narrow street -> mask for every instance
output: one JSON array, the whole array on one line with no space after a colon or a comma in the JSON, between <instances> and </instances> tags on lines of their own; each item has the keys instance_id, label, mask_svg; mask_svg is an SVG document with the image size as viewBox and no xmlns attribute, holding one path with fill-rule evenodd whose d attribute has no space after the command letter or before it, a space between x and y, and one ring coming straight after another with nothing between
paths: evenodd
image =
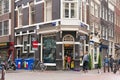
<instances>
[{"instance_id":1,"label":"narrow street","mask_svg":"<svg viewBox=\"0 0 120 80\"><path fill-rule=\"evenodd\" d=\"M6 72L5 79L6 80L120 80L120 74L118 71L117 74L114 74L110 72L111 73L103 73L103 72L100 74L97 73L97 70L93 70L88 72L89 73L83 73L81 70L80 72L74 71L43 71L45 72L36 71L32 72L34 71L30 71L18 70L20 71L17 71L13 72L15 71L10 71Z\"/></svg>"}]
</instances>

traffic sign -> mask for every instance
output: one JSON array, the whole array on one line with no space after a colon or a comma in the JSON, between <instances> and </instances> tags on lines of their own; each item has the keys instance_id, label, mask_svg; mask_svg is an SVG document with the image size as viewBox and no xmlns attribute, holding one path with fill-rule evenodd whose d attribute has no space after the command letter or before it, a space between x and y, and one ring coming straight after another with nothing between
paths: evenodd
<instances>
[{"instance_id":1,"label":"traffic sign","mask_svg":"<svg viewBox=\"0 0 120 80\"><path fill-rule=\"evenodd\" d=\"M33 41L32 42L32 47L36 49L38 48L38 42L39 41L35 40Z\"/></svg>"}]
</instances>

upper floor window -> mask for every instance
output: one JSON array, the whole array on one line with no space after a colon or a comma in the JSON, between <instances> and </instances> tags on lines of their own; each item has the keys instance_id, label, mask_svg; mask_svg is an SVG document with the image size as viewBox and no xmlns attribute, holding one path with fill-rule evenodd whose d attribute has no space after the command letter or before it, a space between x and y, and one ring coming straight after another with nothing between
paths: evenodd
<instances>
[{"instance_id":1,"label":"upper floor window","mask_svg":"<svg viewBox=\"0 0 120 80\"><path fill-rule=\"evenodd\" d=\"M9 25L9 21L7 20L8 21L4 21L4 35L7 35L8 33L9 27L8 29Z\"/></svg>"},{"instance_id":2,"label":"upper floor window","mask_svg":"<svg viewBox=\"0 0 120 80\"><path fill-rule=\"evenodd\" d=\"M52 19L52 0L46 0L45 3L45 21L51 21Z\"/></svg>"},{"instance_id":3,"label":"upper floor window","mask_svg":"<svg viewBox=\"0 0 120 80\"><path fill-rule=\"evenodd\" d=\"M35 22L35 9L34 4L35 3L31 2L29 8L29 24L34 24Z\"/></svg>"},{"instance_id":4,"label":"upper floor window","mask_svg":"<svg viewBox=\"0 0 120 80\"><path fill-rule=\"evenodd\" d=\"M95 13L95 16L98 17L99 17L99 13L98 15L99 11L99 8L97 4L95 4L95 11L94 9Z\"/></svg>"},{"instance_id":5,"label":"upper floor window","mask_svg":"<svg viewBox=\"0 0 120 80\"><path fill-rule=\"evenodd\" d=\"M66 18L77 18L77 4L76 0L64 0L63 5L63 17Z\"/></svg>"},{"instance_id":6,"label":"upper floor window","mask_svg":"<svg viewBox=\"0 0 120 80\"><path fill-rule=\"evenodd\" d=\"M9 0L4 0L4 13L10 12L9 11Z\"/></svg>"},{"instance_id":7,"label":"upper floor window","mask_svg":"<svg viewBox=\"0 0 120 80\"><path fill-rule=\"evenodd\" d=\"M22 8L21 5L18 9L18 26L21 27L22 25L22 14L23 16L22 12Z\"/></svg>"},{"instance_id":8,"label":"upper floor window","mask_svg":"<svg viewBox=\"0 0 120 80\"><path fill-rule=\"evenodd\" d=\"M9 12L9 1L11 0L0 0L0 15L5 13Z\"/></svg>"},{"instance_id":9,"label":"upper floor window","mask_svg":"<svg viewBox=\"0 0 120 80\"><path fill-rule=\"evenodd\" d=\"M94 15L94 4L91 0L91 9L90 7L91 11L91 14Z\"/></svg>"},{"instance_id":10,"label":"upper floor window","mask_svg":"<svg viewBox=\"0 0 120 80\"><path fill-rule=\"evenodd\" d=\"M7 21L0 22L0 36L7 35L9 34L9 20L5 20Z\"/></svg>"},{"instance_id":11,"label":"upper floor window","mask_svg":"<svg viewBox=\"0 0 120 80\"><path fill-rule=\"evenodd\" d=\"M2 1L0 0L0 16L2 13Z\"/></svg>"}]
</instances>

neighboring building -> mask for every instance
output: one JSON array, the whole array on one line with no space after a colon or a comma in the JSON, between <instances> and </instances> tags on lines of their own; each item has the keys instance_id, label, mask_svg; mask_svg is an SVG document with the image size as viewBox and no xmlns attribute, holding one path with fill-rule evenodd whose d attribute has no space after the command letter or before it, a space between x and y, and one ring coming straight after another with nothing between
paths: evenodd
<instances>
[{"instance_id":1,"label":"neighboring building","mask_svg":"<svg viewBox=\"0 0 120 80\"><path fill-rule=\"evenodd\" d=\"M108 18L109 26L108 31L109 45L109 55L112 55L114 57L115 52L114 48L115 50L115 45L114 38L115 38L114 35L115 37L114 30L115 26L114 28L115 24L114 19L115 21L114 17L115 13L115 0L108 0L108 10L109 8L108 13Z\"/></svg>"},{"instance_id":2,"label":"neighboring building","mask_svg":"<svg viewBox=\"0 0 120 80\"><path fill-rule=\"evenodd\" d=\"M100 52L102 56L103 59L105 56L110 56L108 55L114 54L114 41L113 43L114 39L114 6L107 0L101 0L101 32L100 47Z\"/></svg>"},{"instance_id":3,"label":"neighboring building","mask_svg":"<svg viewBox=\"0 0 120 80\"><path fill-rule=\"evenodd\" d=\"M100 7L100 1L98 0L90 0L89 4L90 2L89 7L90 5L90 13L89 17L90 15L89 19L90 23L89 21L90 25L90 32L91 30L90 34L89 39L90 37L90 44L89 48L90 46L89 50L90 48L89 52L92 56L93 67L97 67L96 66L98 63L98 57L100 53L100 47L99 49L100 45L99 46L100 42L100 38L101 30L100 25L101 27L100 20L100 9L101 5Z\"/></svg>"},{"instance_id":4,"label":"neighboring building","mask_svg":"<svg viewBox=\"0 0 120 80\"><path fill-rule=\"evenodd\" d=\"M14 0L0 0L0 58L6 59L7 58L11 55L9 54L12 54L12 57L10 58L14 59Z\"/></svg>"},{"instance_id":5,"label":"neighboring building","mask_svg":"<svg viewBox=\"0 0 120 80\"><path fill-rule=\"evenodd\" d=\"M37 58L48 66L55 66L56 69L65 69L65 55L69 55L74 61L74 64L75 68L79 68L80 64L80 60L82 63L82 58L85 52L88 52L89 32L89 26L87 23L87 19L88 15L87 15L89 8L88 10L88 5L86 1L82 2L81 0L16 0L15 3L15 15L16 19L15 29L15 41L16 41L15 45L16 49L17 57L25 58L34 57L32 58ZM33 49L32 42L34 41L36 40L39 42L37 50Z\"/></svg>"},{"instance_id":6,"label":"neighboring building","mask_svg":"<svg viewBox=\"0 0 120 80\"><path fill-rule=\"evenodd\" d=\"M116 57L115 55L116 58L120 58L120 0L114 0L116 1L115 6L115 51Z\"/></svg>"}]
</instances>

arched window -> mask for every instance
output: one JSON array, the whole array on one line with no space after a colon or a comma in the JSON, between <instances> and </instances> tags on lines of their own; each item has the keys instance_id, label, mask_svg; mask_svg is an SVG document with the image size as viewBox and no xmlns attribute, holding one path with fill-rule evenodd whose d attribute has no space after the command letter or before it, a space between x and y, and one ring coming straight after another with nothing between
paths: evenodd
<instances>
[{"instance_id":1,"label":"arched window","mask_svg":"<svg viewBox=\"0 0 120 80\"><path fill-rule=\"evenodd\" d=\"M72 35L68 34L69 35L65 35L63 38L63 41L72 41L73 42L74 41L74 37Z\"/></svg>"}]
</instances>

